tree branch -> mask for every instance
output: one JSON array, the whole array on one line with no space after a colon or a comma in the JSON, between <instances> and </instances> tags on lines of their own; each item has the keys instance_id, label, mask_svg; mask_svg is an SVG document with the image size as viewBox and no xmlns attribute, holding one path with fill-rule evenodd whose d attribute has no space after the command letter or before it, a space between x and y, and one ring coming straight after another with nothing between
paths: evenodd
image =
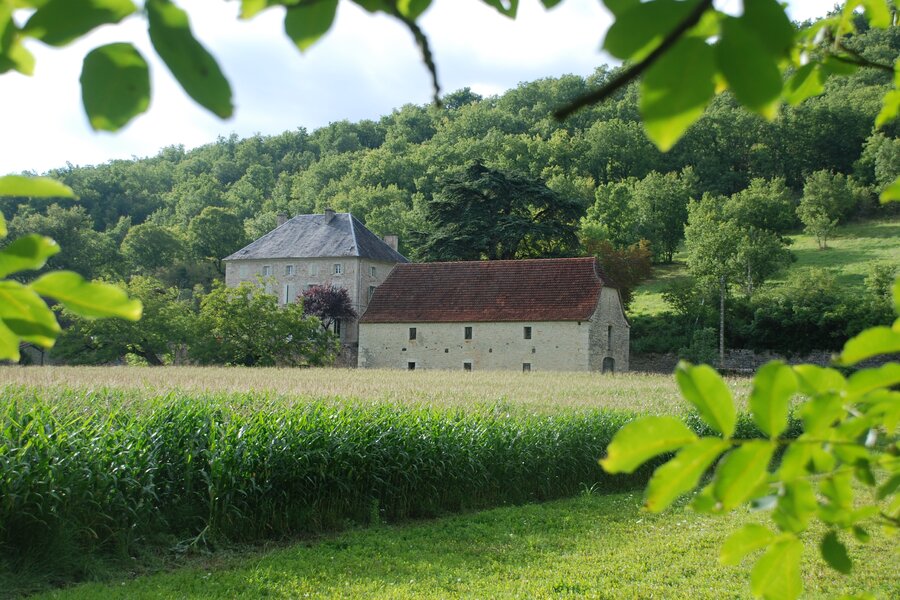
<instances>
[{"instance_id":1,"label":"tree branch","mask_svg":"<svg viewBox=\"0 0 900 600\"><path fill-rule=\"evenodd\" d=\"M714 0L702 0L663 40L647 57L621 73L611 81L598 89L587 93L577 98L567 105L556 111L554 115L557 119L562 120L584 107L601 102L626 85L637 78L650 67L666 52L680 40L684 33L698 23L704 12L712 6Z\"/></svg>"},{"instance_id":2,"label":"tree branch","mask_svg":"<svg viewBox=\"0 0 900 600\"><path fill-rule=\"evenodd\" d=\"M894 66L875 62L865 58L862 54L848 47L844 43L839 43L837 47L851 56L845 56L834 54L828 54L834 59L845 63L863 67L871 68L892 73L894 72Z\"/></svg>"},{"instance_id":3,"label":"tree branch","mask_svg":"<svg viewBox=\"0 0 900 600\"><path fill-rule=\"evenodd\" d=\"M427 37L417 23L403 15L399 11L394 4L391 12L396 18L405 24L412 34L421 53L423 61L431 76L433 91L433 101L436 106L440 108L442 104L440 97L440 87L438 79L437 70L429 44Z\"/></svg>"}]
</instances>

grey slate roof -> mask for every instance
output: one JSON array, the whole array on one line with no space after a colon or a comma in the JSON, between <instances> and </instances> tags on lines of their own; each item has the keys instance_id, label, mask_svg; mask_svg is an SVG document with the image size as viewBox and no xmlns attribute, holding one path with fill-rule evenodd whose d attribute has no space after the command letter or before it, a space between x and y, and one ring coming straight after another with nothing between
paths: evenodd
<instances>
[{"instance_id":1,"label":"grey slate roof","mask_svg":"<svg viewBox=\"0 0 900 600\"><path fill-rule=\"evenodd\" d=\"M356 257L377 261L407 263L407 259L390 247L349 213L335 213L329 222L326 214L298 215L250 244L227 257L223 260L299 258Z\"/></svg>"}]
</instances>

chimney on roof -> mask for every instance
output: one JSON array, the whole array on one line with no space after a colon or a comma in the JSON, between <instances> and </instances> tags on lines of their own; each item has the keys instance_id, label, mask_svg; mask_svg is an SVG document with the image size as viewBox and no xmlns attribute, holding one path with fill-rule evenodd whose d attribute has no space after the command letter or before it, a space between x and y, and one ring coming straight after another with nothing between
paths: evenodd
<instances>
[{"instance_id":1,"label":"chimney on roof","mask_svg":"<svg viewBox=\"0 0 900 600\"><path fill-rule=\"evenodd\" d=\"M324 210L325 220L326 223L330 223L333 219L335 215L335 211L331 208L327 208Z\"/></svg>"},{"instance_id":2,"label":"chimney on roof","mask_svg":"<svg viewBox=\"0 0 900 600\"><path fill-rule=\"evenodd\" d=\"M383 241L390 247L395 251L398 251L398 247L399 239L397 235L387 235L383 237Z\"/></svg>"},{"instance_id":3,"label":"chimney on roof","mask_svg":"<svg viewBox=\"0 0 900 600\"><path fill-rule=\"evenodd\" d=\"M288 219L288 214L282 211L277 214L277 227L279 227L285 223Z\"/></svg>"}]
</instances>

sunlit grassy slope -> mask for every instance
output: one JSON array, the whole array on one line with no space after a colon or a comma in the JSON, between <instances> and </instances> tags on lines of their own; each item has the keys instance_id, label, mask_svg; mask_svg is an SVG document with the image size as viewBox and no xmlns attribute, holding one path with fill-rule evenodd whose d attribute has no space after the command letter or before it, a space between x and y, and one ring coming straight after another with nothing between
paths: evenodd
<instances>
[{"instance_id":1,"label":"sunlit grassy slope","mask_svg":"<svg viewBox=\"0 0 900 600\"><path fill-rule=\"evenodd\" d=\"M725 537L740 524L758 518L760 513L741 512L725 518L698 515L679 507L659 516L639 512L640 494L626 494L586 495L570 500L494 510L417 524L359 530L274 551L196 563L171 572L105 584L89 584L47 594L41 598L93 599L258 598L622 598L749 598L748 564L730 568L717 563L718 550ZM870 593L879 598L900 598L900 556L887 537L880 534L867 546L848 541L855 564L851 576L842 576L824 566L811 542L803 562L805 598L837 597L847 593Z\"/></svg>"},{"instance_id":2,"label":"sunlit grassy slope","mask_svg":"<svg viewBox=\"0 0 900 600\"><path fill-rule=\"evenodd\" d=\"M900 219L893 219L849 224L838 228L834 237L828 241L828 250L819 250L815 237L799 233L788 236L793 242L790 247L797 259L788 269L792 270L812 267L833 269L837 275L838 281L847 285L862 287L866 277L873 264L882 263L900 265ZM662 292L678 279L687 277L684 252L675 255L675 262L670 265L660 265L654 269L654 277L636 290L630 313L634 315L644 314L651 315L663 312L667 307L662 297ZM784 279L785 272L772 279L772 284Z\"/></svg>"}]
</instances>

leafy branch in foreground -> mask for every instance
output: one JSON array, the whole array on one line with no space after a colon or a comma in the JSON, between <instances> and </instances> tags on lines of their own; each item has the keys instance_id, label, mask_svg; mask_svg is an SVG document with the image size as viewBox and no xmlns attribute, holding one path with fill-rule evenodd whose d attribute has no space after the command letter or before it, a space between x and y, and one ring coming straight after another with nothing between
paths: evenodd
<instances>
[{"instance_id":1,"label":"leafy branch in foreground","mask_svg":"<svg viewBox=\"0 0 900 600\"><path fill-rule=\"evenodd\" d=\"M806 546L802 535L816 519L825 527L818 549L829 567L845 574L853 567L845 540L869 541L871 531L882 527L889 536L900 531L900 438L897 433L900 420L900 363L888 362L879 367L859 369L846 377L837 369L808 365L789 366L774 360L760 369L754 378L749 404L753 421L769 440L733 439L736 416L735 404L724 381L710 366L680 363L675 374L680 390L710 428L719 435L700 437L673 417L645 417L629 423L615 435L601 464L609 473L631 473L651 458L674 451L675 456L655 471L646 489L645 508L653 513L666 509L679 497L694 490L712 468L712 476L694 497L691 507L701 513L725 513L747 503L769 509L773 527L749 524L730 535L720 551L720 562L735 565L754 552L762 551L751 572L752 594L766 598L797 598L802 590L800 562ZM900 353L900 278L892 289L897 318L891 327L870 328L847 342L835 365L848 367L877 356ZM783 439L792 407L802 421L803 433L794 440ZM861 485L871 490L857 496L856 488Z\"/></svg>"},{"instance_id":2,"label":"leafy branch in foreground","mask_svg":"<svg viewBox=\"0 0 900 600\"><path fill-rule=\"evenodd\" d=\"M27 342L46 348L52 347L61 330L53 312L42 297L48 297L55 300L72 313L87 318L118 317L135 321L140 318L142 309L140 301L129 299L124 291L110 284L86 281L78 274L68 271L48 272L27 284L6 277L43 268L47 260L59 252L60 248L53 239L34 234L15 239L0 250L0 360L20 360L20 342ZM71 189L50 179L9 176L0 178L0 196L57 197L75 197ZM7 229L4 217L0 213L0 241L7 237Z\"/></svg>"}]
</instances>

